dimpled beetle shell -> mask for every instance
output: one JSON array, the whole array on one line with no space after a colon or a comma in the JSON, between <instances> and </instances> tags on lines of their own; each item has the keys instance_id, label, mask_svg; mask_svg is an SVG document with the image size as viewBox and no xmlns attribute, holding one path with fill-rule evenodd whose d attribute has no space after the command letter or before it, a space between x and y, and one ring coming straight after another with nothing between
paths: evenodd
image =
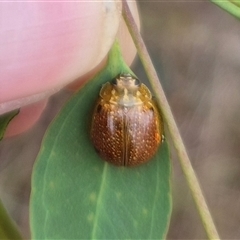
<instances>
[{"instance_id":1,"label":"dimpled beetle shell","mask_svg":"<svg viewBox=\"0 0 240 240\"><path fill-rule=\"evenodd\" d=\"M135 166L146 162L152 158L156 152L162 140L163 128L163 124L161 116L157 107L152 98L151 92L145 85L140 83L139 80L128 74L120 74L112 84L108 82L104 84L100 92L100 96L94 110L91 129L91 138L96 150L103 159L115 165L122 166Z\"/></svg>"}]
</instances>

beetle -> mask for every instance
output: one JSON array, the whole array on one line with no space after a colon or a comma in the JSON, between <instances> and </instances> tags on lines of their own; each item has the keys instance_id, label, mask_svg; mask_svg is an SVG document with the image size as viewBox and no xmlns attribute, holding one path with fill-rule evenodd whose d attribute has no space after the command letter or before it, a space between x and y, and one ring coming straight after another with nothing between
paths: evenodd
<instances>
[{"instance_id":1,"label":"beetle","mask_svg":"<svg viewBox=\"0 0 240 240\"><path fill-rule=\"evenodd\" d=\"M112 82L108 82L103 85L100 91L99 96L94 109L91 126L91 139L96 150L101 158L117 166L137 166L150 160L155 154L163 139L163 122L161 114L155 102L149 89L135 77L128 73L124 73L117 76Z\"/></svg>"}]
</instances>

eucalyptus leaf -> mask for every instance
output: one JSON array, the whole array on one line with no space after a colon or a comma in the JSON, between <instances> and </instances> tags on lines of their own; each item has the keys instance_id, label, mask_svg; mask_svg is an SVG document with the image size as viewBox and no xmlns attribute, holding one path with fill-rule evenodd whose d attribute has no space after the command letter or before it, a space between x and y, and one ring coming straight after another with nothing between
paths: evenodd
<instances>
[{"instance_id":1,"label":"eucalyptus leaf","mask_svg":"<svg viewBox=\"0 0 240 240\"><path fill-rule=\"evenodd\" d=\"M120 73L132 72L123 61L120 51L119 46L116 42L109 55L108 64L102 72L89 82L77 93L71 98L52 123L44 138L40 152L35 165L32 180L32 186L30 215L32 235L33 239L164 239L168 229L172 207L171 200L171 188L170 184L171 172L168 145L164 142L154 158L147 163L134 168L116 167L104 161L97 155L91 142L89 134L92 112L102 84L113 79Z\"/></svg>"},{"instance_id":2,"label":"eucalyptus leaf","mask_svg":"<svg viewBox=\"0 0 240 240\"><path fill-rule=\"evenodd\" d=\"M211 0L211 2L212 2L224 10L229 13L233 16L239 19L240 19L240 2L238 1L227 0L223 1L215 0Z\"/></svg>"},{"instance_id":3,"label":"eucalyptus leaf","mask_svg":"<svg viewBox=\"0 0 240 240\"><path fill-rule=\"evenodd\" d=\"M11 120L19 113L19 110L15 110L4 114L0 116L0 141L1 141L4 135L6 129Z\"/></svg>"},{"instance_id":4,"label":"eucalyptus leaf","mask_svg":"<svg viewBox=\"0 0 240 240\"><path fill-rule=\"evenodd\" d=\"M9 216L1 201L0 202L0 239L8 240L9 239L22 239L21 235L20 234L17 229L16 225L15 224Z\"/></svg>"}]
</instances>

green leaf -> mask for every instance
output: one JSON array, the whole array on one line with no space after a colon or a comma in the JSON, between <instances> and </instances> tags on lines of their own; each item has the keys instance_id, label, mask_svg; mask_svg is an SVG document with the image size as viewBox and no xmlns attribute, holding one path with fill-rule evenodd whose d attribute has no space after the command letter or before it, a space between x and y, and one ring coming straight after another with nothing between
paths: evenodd
<instances>
[{"instance_id":1,"label":"green leaf","mask_svg":"<svg viewBox=\"0 0 240 240\"><path fill-rule=\"evenodd\" d=\"M215 3L217 5L221 8L223 9L235 17L239 19L240 19L240 2L239 0L235 1L234 0L230 1L230 0L223 1L215 0L211 0L211 2Z\"/></svg>"},{"instance_id":2,"label":"green leaf","mask_svg":"<svg viewBox=\"0 0 240 240\"><path fill-rule=\"evenodd\" d=\"M0 116L0 141L1 141L4 135L6 129L11 120L19 113L19 110L15 110L11 112L9 112Z\"/></svg>"},{"instance_id":3,"label":"green leaf","mask_svg":"<svg viewBox=\"0 0 240 240\"><path fill-rule=\"evenodd\" d=\"M3 240L12 239L22 239L22 238L15 225L11 219L8 215L7 212L2 204L1 200L0 203L0 239L5 239Z\"/></svg>"},{"instance_id":4,"label":"green leaf","mask_svg":"<svg viewBox=\"0 0 240 240\"><path fill-rule=\"evenodd\" d=\"M33 239L163 239L167 233L171 211L171 194L170 179L171 171L168 146L166 142L162 145L154 158L149 162L138 167L131 168L123 167L116 167L103 161L96 153L89 137L89 130L93 108L102 84L112 79L121 72L132 72L123 61L117 42L111 50L107 67L75 95L69 101L51 125L43 141L41 150L34 168L32 183L31 205L30 214L32 235Z\"/></svg>"}]
</instances>

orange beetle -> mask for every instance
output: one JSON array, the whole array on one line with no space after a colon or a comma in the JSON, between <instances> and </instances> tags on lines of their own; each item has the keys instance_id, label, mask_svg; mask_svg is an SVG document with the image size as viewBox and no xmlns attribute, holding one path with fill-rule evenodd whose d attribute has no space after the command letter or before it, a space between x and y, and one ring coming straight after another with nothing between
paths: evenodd
<instances>
[{"instance_id":1,"label":"orange beetle","mask_svg":"<svg viewBox=\"0 0 240 240\"><path fill-rule=\"evenodd\" d=\"M97 102L94 110L91 128L91 138L96 150L103 159L115 165L122 166L135 166L147 162L153 157L157 150L163 139L163 123L161 115L156 105L152 99L152 95L149 89L137 79L129 74L120 74L113 82L104 84L100 92L100 96Z\"/></svg>"}]
</instances>

